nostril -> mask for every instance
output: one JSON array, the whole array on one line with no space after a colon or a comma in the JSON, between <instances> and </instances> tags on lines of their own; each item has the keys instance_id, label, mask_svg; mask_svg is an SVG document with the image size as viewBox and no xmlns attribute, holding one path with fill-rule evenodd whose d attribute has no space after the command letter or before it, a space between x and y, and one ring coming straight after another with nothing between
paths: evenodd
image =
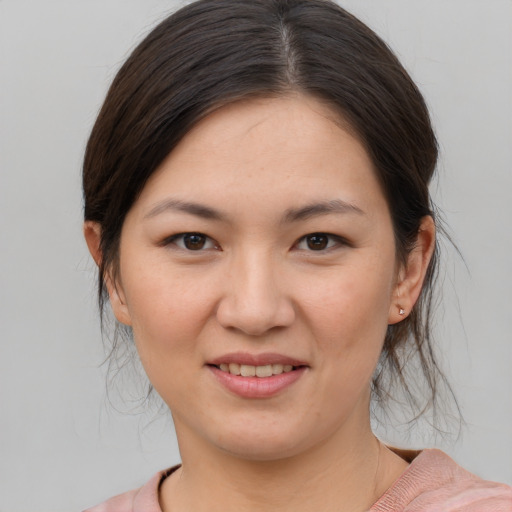
<instances>
[{"instance_id":1,"label":"nostril","mask_svg":"<svg viewBox=\"0 0 512 512\"><path fill-rule=\"evenodd\" d=\"M260 300L255 299L251 300L246 299L243 301L238 300L234 297L226 297L218 306L216 314L218 322L225 328L234 329L252 336L260 336L273 329L277 329L290 326L295 321L295 311L292 304L288 300L284 298Z\"/></svg>"}]
</instances>

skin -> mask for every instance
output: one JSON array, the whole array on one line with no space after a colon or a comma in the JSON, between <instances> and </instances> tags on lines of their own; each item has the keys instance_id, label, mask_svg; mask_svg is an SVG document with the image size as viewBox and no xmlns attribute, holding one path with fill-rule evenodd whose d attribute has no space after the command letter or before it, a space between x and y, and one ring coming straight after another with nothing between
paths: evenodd
<instances>
[{"instance_id":1,"label":"skin","mask_svg":"<svg viewBox=\"0 0 512 512\"><path fill-rule=\"evenodd\" d=\"M365 148L326 107L310 97L296 96L239 102L219 109L193 128L150 178L125 220L121 234L119 278L107 282L114 313L119 321L132 327L136 345L149 379L170 408L175 424L183 466L162 484L160 499L163 511L196 510L326 510L367 510L408 465L374 438L370 428L369 406L371 377L376 366L387 326L403 319L398 310L410 311L419 295L434 243L434 227L431 217L423 218L417 244L404 268L398 264L389 209ZM262 400L240 397L227 390L213 374L207 362L232 352L281 354L304 362L306 367L299 379L276 395ZM93 257L99 262L100 225L86 222L85 235ZM302 211L306 206L331 204L342 200L346 206L338 211ZM202 233L198 250L187 249L182 233ZM330 234L316 245L306 236L317 233ZM192 202L204 208L184 211L183 204Z\"/></svg>"}]
</instances>

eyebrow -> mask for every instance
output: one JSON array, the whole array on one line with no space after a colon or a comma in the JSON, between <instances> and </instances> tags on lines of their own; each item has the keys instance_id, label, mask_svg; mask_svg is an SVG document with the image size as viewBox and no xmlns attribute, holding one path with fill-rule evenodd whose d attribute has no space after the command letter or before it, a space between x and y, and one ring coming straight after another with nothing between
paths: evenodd
<instances>
[{"instance_id":1,"label":"eyebrow","mask_svg":"<svg viewBox=\"0 0 512 512\"><path fill-rule=\"evenodd\" d=\"M364 211L355 205L339 199L313 203L300 208L292 209L288 209L283 216L282 223L290 223L308 219L314 217L330 214L351 214L365 215ZM228 217L219 210L197 203L173 199L167 199L156 204L144 217L145 219L154 217L169 210L182 212L208 220L227 221Z\"/></svg>"},{"instance_id":2,"label":"eyebrow","mask_svg":"<svg viewBox=\"0 0 512 512\"><path fill-rule=\"evenodd\" d=\"M156 204L144 217L145 219L154 217L164 212L171 210L178 211L193 215L202 218L212 220L225 220L226 218L224 214L217 210L201 204L173 199L167 199Z\"/></svg>"},{"instance_id":3,"label":"eyebrow","mask_svg":"<svg viewBox=\"0 0 512 512\"><path fill-rule=\"evenodd\" d=\"M284 222L294 222L328 214L350 214L365 215L365 212L357 206L339 199L310 204L300 208L287 210L284 216Z\"/></svg>"}]
</instances>

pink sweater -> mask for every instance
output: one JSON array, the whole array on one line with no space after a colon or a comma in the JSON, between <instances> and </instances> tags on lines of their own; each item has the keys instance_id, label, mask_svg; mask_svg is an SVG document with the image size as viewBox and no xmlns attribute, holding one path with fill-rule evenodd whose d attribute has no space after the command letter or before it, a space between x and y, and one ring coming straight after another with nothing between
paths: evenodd
<instances>
[{"instance_id":1,"label":"pink sweater","mask_svg":"<svg viewBox=\"0 0 512 512\"><path fill-rule=\"evenodd\" d=\"M483 480L461 468L448 456L441 451L434 449L428 449L420 453L401 476L371 508L369 512L512 512L512 487ZM83 512L162 512L158 501L158 491L161 481L173 471L172 469L157 474L143 487L115 497Z\"/></svg>"}]
</instances>

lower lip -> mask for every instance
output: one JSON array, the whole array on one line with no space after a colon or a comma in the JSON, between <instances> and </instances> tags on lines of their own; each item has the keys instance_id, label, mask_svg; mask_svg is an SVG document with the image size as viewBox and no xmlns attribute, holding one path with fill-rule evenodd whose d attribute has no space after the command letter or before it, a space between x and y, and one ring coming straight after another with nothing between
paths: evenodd
<instances>
[{"instance_id":1,"label":"lower lip","mask_svg":"<svg viewBox=\"0 0 512 512\"><path fill-rule=\"evenodd\" d=\"M268 398L276 395L295 383L306 371L307 367L301 367L295 370L277 375L273 375L269 377L245 377L234 375L228 372L223 371L214 366L209 366L209 368L221 384L234 394L244 398Z\"/></svg>"}]
</instances>

